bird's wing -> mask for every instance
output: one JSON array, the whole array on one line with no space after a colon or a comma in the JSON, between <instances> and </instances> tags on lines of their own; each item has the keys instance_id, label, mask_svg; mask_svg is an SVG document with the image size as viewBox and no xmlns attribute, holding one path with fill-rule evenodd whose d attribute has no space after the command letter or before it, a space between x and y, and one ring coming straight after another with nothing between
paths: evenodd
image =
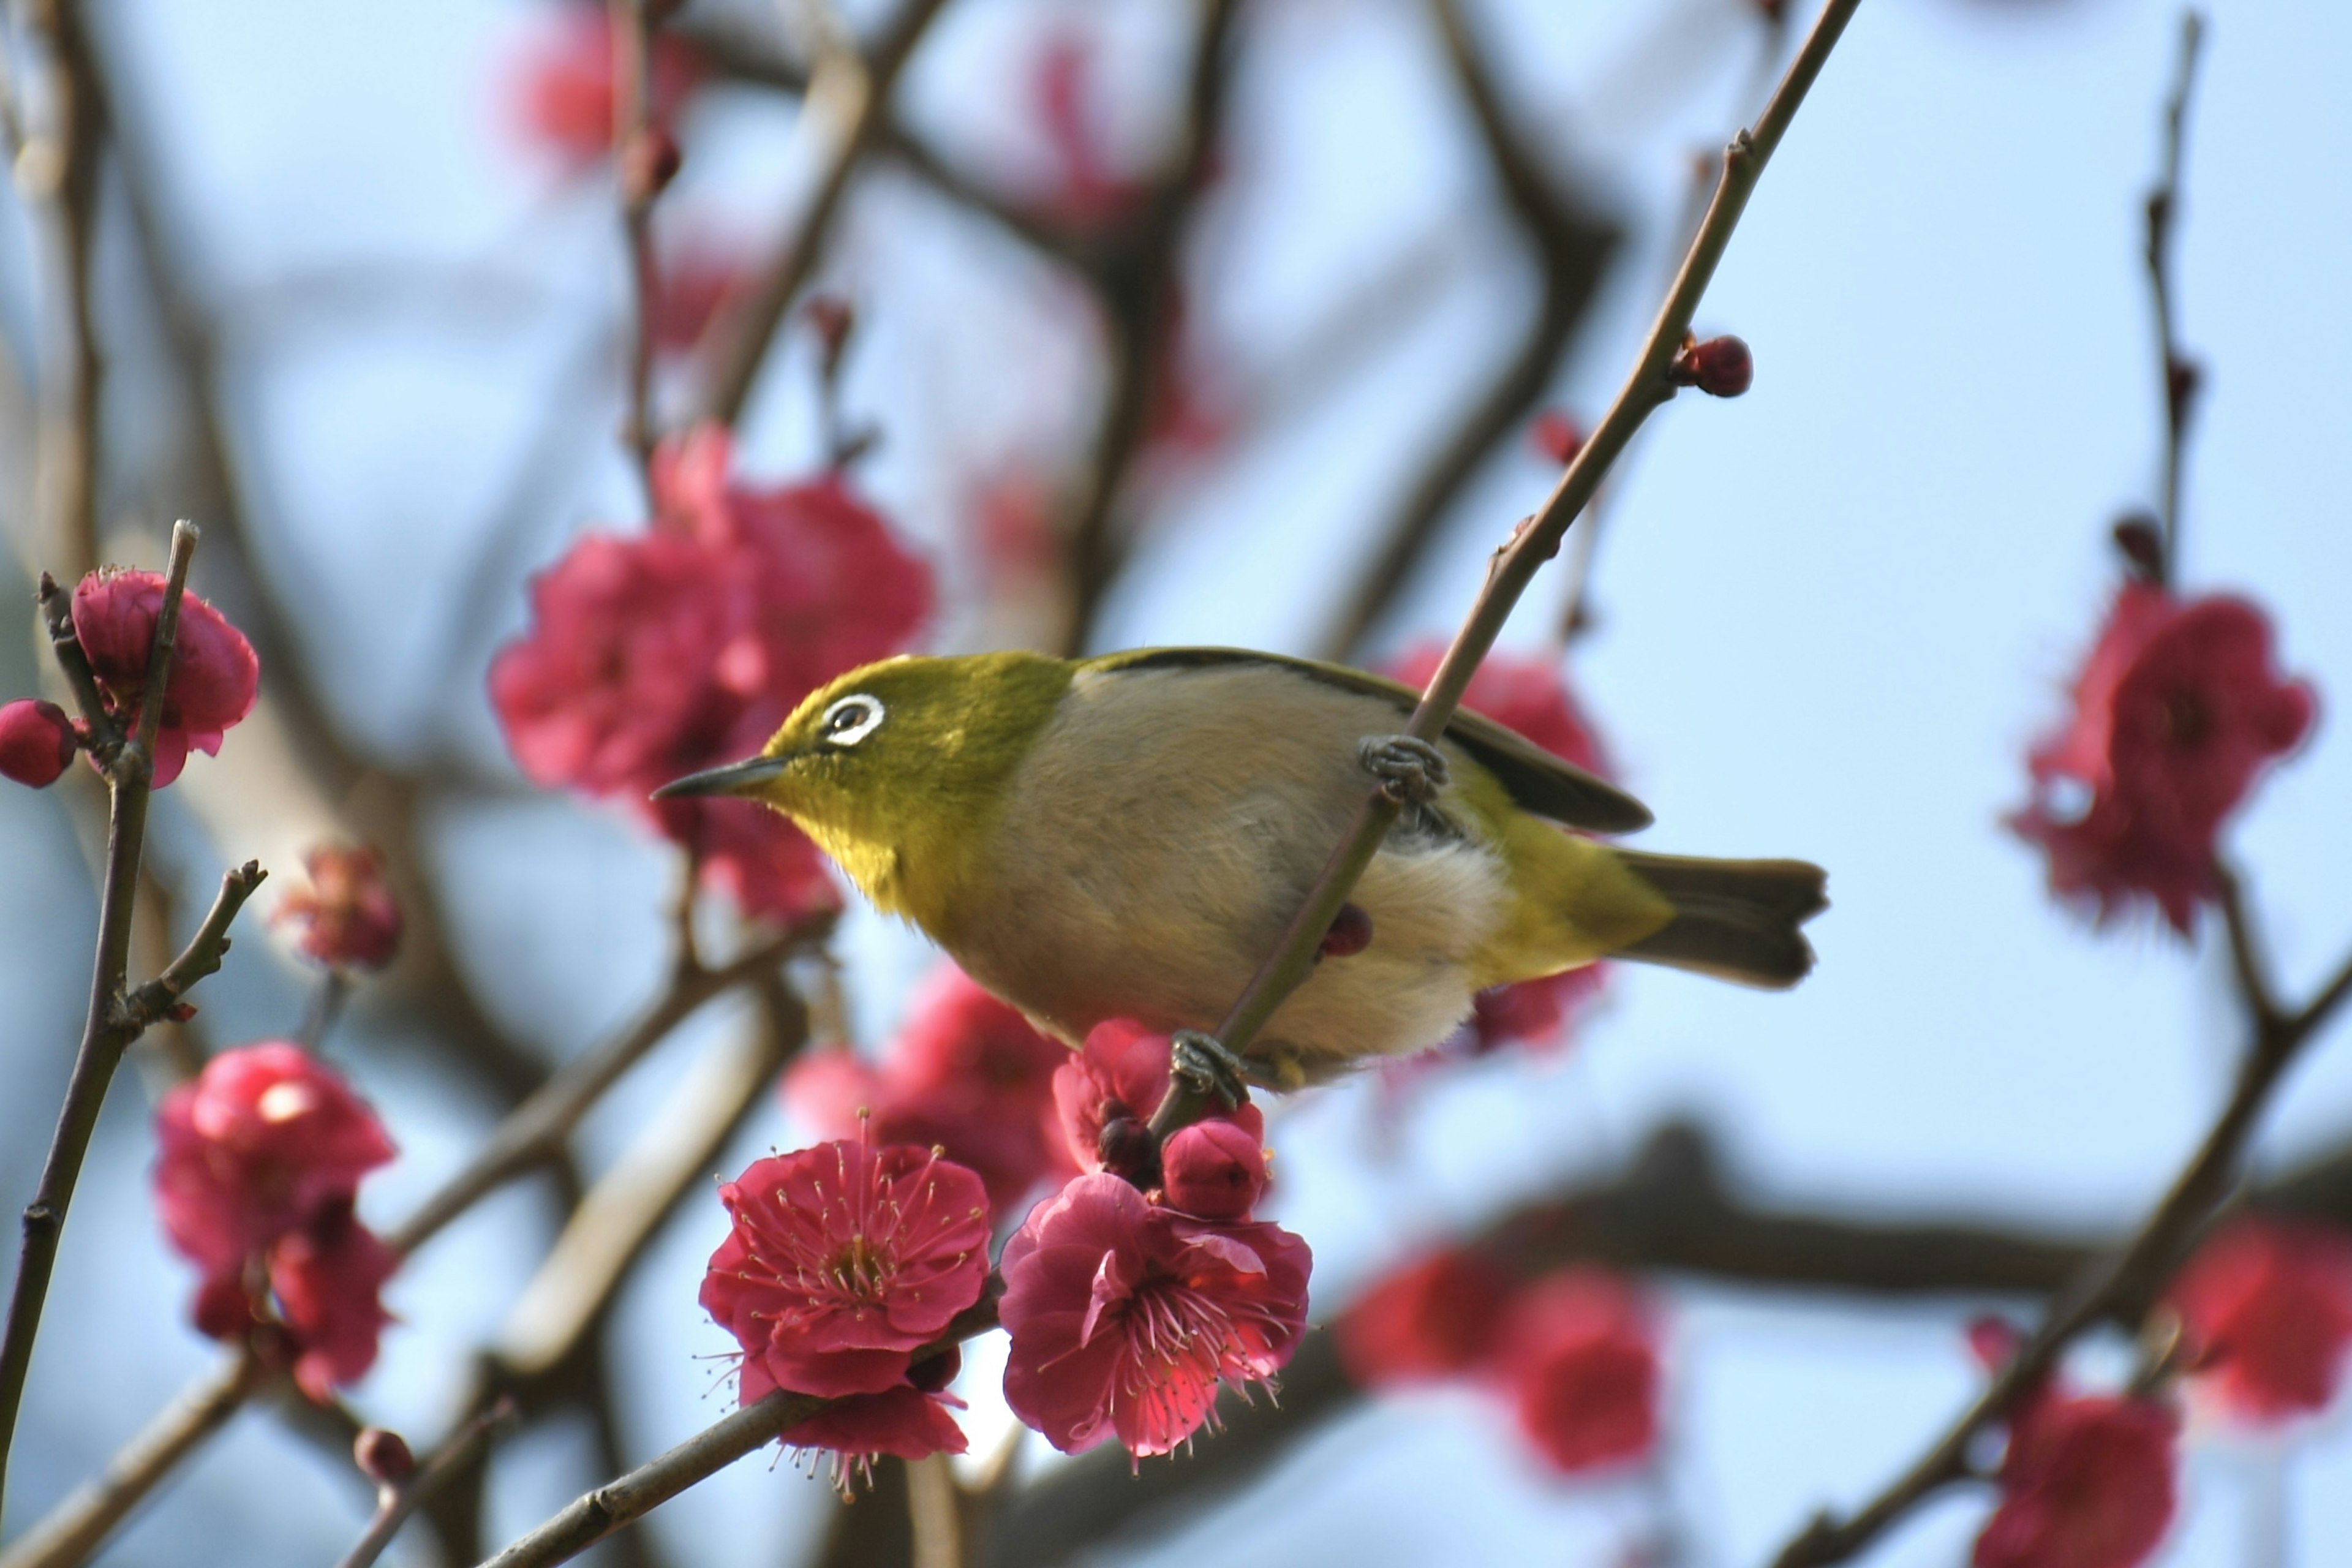
<instances>
[{"instance_id":1,"label":"bird's wing","mask_svg":"<svg viewBox=\"0 0 2352 1568\"><path fill-rule=\"evenodd\" d=\"M1464 709L1449 723L1445 737L1467 750L1503 783L1518 805L1541 816L1589 831L1615 834L1636 831L1652 824L1653 814L1636 798L1558 756L1486 716ZM1420 693L1397 682L1347 667L1250 650L1215 647L1160 647L1130 650L1087 660L1084 667L1106 672L1249 663L1280 666L1310 679L1391 702L1402 719L1417 707Z\"/></svg>"}]
</instances>

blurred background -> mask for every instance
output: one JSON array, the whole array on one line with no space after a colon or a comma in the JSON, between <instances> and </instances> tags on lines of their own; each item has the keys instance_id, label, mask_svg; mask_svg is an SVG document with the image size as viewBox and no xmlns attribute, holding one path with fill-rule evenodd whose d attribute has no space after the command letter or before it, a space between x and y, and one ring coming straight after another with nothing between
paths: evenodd
<instances>
[{"instance_id":1,"label":"blurred background","mask_svg":"<svg viewBox=\"0 0 2352 1568\"><path fill-rule=\"evenodd\" d=\"M2117 574L2108 528L2153 500L2162 447L2142 209L2179 16L2152 0L1872 0L1852 26L1735 238L1696 327L1754 348L1755 389L1735 403L1687 396L1664 410L1619 468L1597 526L1570 673L1622 775L1656 810L1644 847L1806 858L1830 868L1820 969L1785 996L1613 972L1598 1003L1546 1046L1373 1076L1284 1103L1273 1214L1316 1251L1317 1319L1390 1266L1520 1205L1713 1172L1727 1202L1851 1226L1856 1247L1933 1222L2073 1247L2126 1230L2162 1190L2223 1095L2241 1039L2218 931L2093 931L1998 821L2027 795L2024 752L2062 710ZM695 1L668 27L694 53L681 172L654 216L677 352L655 363L656 411L673 423L704 407L760 286L824 222L806 289L852 301L836 412L877 437L856 482L936 570L938 648L1231 643L1371 662L1451 633L1486 553L1557 475L1538 416L1589 421L1627 366L1727 132L1757 111L1811 9L1779 21L1754 0L950 0L941 6ZM385 851L413 929L401 964L362 992L328 1052L383 1111L403 1155L363 1194L380 1226L408 1214L548 1068L614 1033L668 981L675 856L621 814L531 789L510 762L483 691L492 652L523 627L526 581L590 526L634 528L645 503L617 434L633 310L610 162L567 135L560 85L595 10L485 1L93 0L83 8L103 116L91 286L105 375L98 555L159 565L174 516L206 528L194 585L255 637L263 706L160 799L151 855L184 933L223 866L251 856L291 880L301 850L347 838ZM1444 1387L1373 1400L1326 1374L1288 1415L1129 1479L1029 1438L1016 1455L992 1561L1755 1564L1820 1509L1866 1498L1980 1386L1962 1325L2030 1298L1761 1282L1688 1259L1648 1273L1667 1309L1665 1434L1653 1463L1601 1480L1550 1476L1482 1396ZM2299 997L2352 947L2352 584L2333 435L2352 423L2352 12L2316 3L2213 5L2178 234L2184 346L2206 368L2187 473L2181 584L2251 595L2275 616L2285 668L2318 687L2322 726L2263 786L2230 841L2288 997ZM22 1530L212 1365L151 1207L152 1100L164 1051L135 1058L107 1109L64 1247L12 1471ZM674 1032L585 1121L564 1167L509 1188L436 1237L393 1283L400 1320L350 1408L423 1445L456 1418L583 1183L593 1183L761 1026L748 994L730 994ZM732 1347L695 1305L724 1215L699 1184L637 1252L558 1387L499 1443L473 1543L495 1545L720 1415L731 1400L708 1357ZM89 783L0 794L0 1185L12 1206L31 1191L86 1001ZM339 1444L270 1407L247 1410L100 1556L119 1564L331 1562L357 1534L371 1498ZM2341 1562L2352 1535L2352 1446L2340 1415L2279 1436L2191 1421L2184 1521L2158 1562L2182 1565ZM29 146L0 205L0 504L11 602L88 565L35 503L43 365L56 363L54 179ZM619 1564L889 1561L890 1542L847 1545L832 1491L788 1467L746 1461L663 1509L600 1559ZM787 319L746 390L738 472L762 484L826 459L814 334ZM213 1048L291 1031L316 984L257 920L191 1026ZM2352 1040L2318 1044L2258 1143L2262 1174L2336 1161L2352 1140ZM840 1033L872 1048L933 955L854 900L835 942L847 1009ZM837 143L844 47L864 51L887 100L836 205L821 177ZM1964 1561L1985 1496L1956 1492L1869 1560ZM809 1134L763 1089L709 1170ZM1552 657L1568 559L1538 583L1506 645ZM977 1457L1005 1431L999 1343L969 1358ZM0 642L0 690L46 679L31 615ZM16 23L10 87L42 112L42 57ZM447 1537L413 1530L390 1560L425 1564Z\"/></svg>"}]
</instances>

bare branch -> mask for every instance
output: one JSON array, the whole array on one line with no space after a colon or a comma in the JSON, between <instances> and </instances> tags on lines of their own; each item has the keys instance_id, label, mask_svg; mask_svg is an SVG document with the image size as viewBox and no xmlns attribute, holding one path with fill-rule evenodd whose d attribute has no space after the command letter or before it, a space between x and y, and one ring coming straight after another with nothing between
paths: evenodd
<instances>
[{"instance_id":1,"label":"bare branch","mask_svg":"<svg viewBox=\"0 0 2352 1568\"><path fill-rule=\"evenodd\" d=\"M848 50L832 51L819 60L803 100L802 134L818 153L823 169L804 210L794 216L783 251L756 290L713 325L718 355L703 416L730 426L740 416L790 307L813 271L860 156L872 142L901 70L945 0L906 0L904 10L867 60Z\"/></svg>"},{"instance_id":2,"label":"bare branch","mask_svg":"<svg viewBox=\"0 0 2352 1568\"><path fill-rule=\"evenodd\" d=\"M133 991L122 1006L121 1025L133 1036L166 1017L187 992L200 980L217 972L231 943L227 931L244 904L268 877L257 862L249 861L224 874L220 891L199 929L181 953L155 978Z\"/></svg>"},{"instance_id":3,"label":"bare branch","mask_svg":"<svg viewBox=\"0 0 2352 1568\"><path fill-rule=\"evenodd\" d=\"M97 506L104 364L92 310L100 182L105 120L92 45L79 0L38 0L29 7L32 23L44 39L52 67L46 86L50 112L47 133L24 150L39 155L16 166L34 191L47 196L59 254L52 301L56 337L68 356L57 379L59 391L47 388L38 476L47 548L58 553L74 578L100 565Z\"/></svg>"},{"instance_id":4,"label":"bare branch","mask_svg":"<svg viewBox=\"0 0 2352 1568\"><path fill-rule=\"evenodd\" d=\"M2184 10L2175 81L2165 110L2162 166L2159 180L2146 203L2146 257L2156 330L2160 394L2166 419L2160 506L2163 575L2168 585L2177 580L2180 523L2180 491L2187 428L2197 388L2197 367L2179 352L2172 271L2172 242L2179 198L2184 127L2202 40L2202 16L2194 8Z\"/></svg>"},{"instance_id":5,"label":"bare branch","mask_svg":"<svg viewBox=\"0 0 2352 1568\"><path fill-rule=\"evenodd\" d=\"M140 1501L206 1438L225 1426L266 1378L252 1357L239 1354L197 1381L116 1455L103 1472L79 1487L58 1506L0 1553L0 1568L68 1568L86 1560Z\"/></svg>"},{"instance_id":6,"label":"bare branch","mask_svg":"<svg viewBox=\"0 0 2352 1568\"><path fill-rule=\"evenodd\" d=\"M832 1402L780 1390L725 1417L644 1466L581 1497L553 1518L486 1562L482 1568L545 1568L567 1561L695 1484L781 1436ZM937 1342L914 1353L917 1363L996 1326L996 1291L992 1285L978 1302L957 1318Z\"/></svg>"},{"instance_id":7,"label":"bare branch","mask_svg":"<svg viewBox=\"0 0 2352 1568\"><path fill-rule=\"evenodd\" d=\"M174 529L169 567L142 697L139 736L108 761L110 825L90 994L83 1034L34 1198L23 1212L21 1257L0 1346L0 1502L4 1502L7 1464L22 1396L68 1207L106 1094L124 1049L139 1030L125 1016L124 989L152 787L152 752L172 666L173 641L197 531L184 522ZM70 663L83 663L78 642L60 642L52 640Z\"/></svg>"}]
</instances>

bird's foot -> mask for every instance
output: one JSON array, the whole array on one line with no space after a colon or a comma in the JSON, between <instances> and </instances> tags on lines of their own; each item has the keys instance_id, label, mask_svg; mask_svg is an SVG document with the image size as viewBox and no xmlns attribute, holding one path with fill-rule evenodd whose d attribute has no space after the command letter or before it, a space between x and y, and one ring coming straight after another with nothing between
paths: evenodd
<instances>
[{"instance_id":1,"label":"bird's foot","mask_svg":"<svg viewBox=\"0 0 2352 1568\"><path fill-rule=\"evenodd\" d=\"M1363 766L1378 779L1382 792L1398 805L1432 805L1450 777L1446 760L1436 746L1410 735L1367 736L1360 743L1359 755Z\"/></svg>"},{"instance_id":2,"label":"bird's foot","mask_svg":"<svg viewBox=\"0 0 2352 1568\"><path fill-rule=\"evenodd\" d=\"M1191 1030L1179 1030L1171 1037L1171 1074L1183 1079L1188 1087L1203 1097L1213 1096L1228 1111L1247 1101L1246 1071L1243 1059L1211 1035Z\"/></svg>"}]
</instances>

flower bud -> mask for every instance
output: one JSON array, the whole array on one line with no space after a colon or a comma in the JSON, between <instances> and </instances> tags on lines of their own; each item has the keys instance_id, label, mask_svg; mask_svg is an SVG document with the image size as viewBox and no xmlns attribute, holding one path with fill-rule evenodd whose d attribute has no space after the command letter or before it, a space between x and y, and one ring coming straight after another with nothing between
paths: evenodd
<instances>
[{"instance_id":1,"label":"flower bud","mask_svg":"<svg viewBox=\"0 0 2352 1568\"><path fill-rule=\"evenodd\" d=\"M1145 1122L1130 1115L1115 1115L1103 1122L1097 1144L1103 1169L1118 1175L1140 1189L1157 1185L1160 1152Z\"/></svg>"},{"instance_id":2,"label":"flower bud","mask_svg":"<svg viewBox=\"0 0 2352 1568\"><path fill-rule=\"evenodd\" d=\"M1530 430L1531 442L1540 454L1562 468L1570 463L1584 443L1586 432L1565 413L1557 409L1546 409L1538 414Z\"/></svg>"},{"instance_id":3,"label":"flower bud","mask_svg":"<svg viewBox=\"0 0 2352 1568\"><path fill-rule=\"evenodd\" d=\"M378 855L371 849L325 846L306 853L303 861L311 881L287 893L273 915L273 923L292 923L300 926L299 949L310 957L332 968L381 969L396 952L404 924L402 911L384 883Z\"/></svg>"},{"instance_id":4,"label":"flower bud","mask_svg":"<svg viewBox=\"0 0 2352 1568\"><path fill-rule=\"evenodd\" d=\"M1686 342L1674 362L1668 375L1675 384L1695 386L1710 395L1726 398L1740 396L1751 387L1753 376L1752 356L1748 345L1737 336L1722 335L1701 342Z\"/></svg>"},{"instance_id":5,"label":"flower bud","mask_svg":"<svg viewBox=\"0 0 2352 1568\"><path fill-rule=\"evenodd\" d=\"M407 1479L415 1471L415 1462L410 1448L399 1434L385 1428L371 1426L363 1428L354 1440L353 1458L358 1468L371 1479L384 1485L394 1485Z\"/></svg>"},{"instance_id":6,"label":"flower bud","mask_svg":"<svg viewBox=\"0 0 2352 1568\"><path fill-rule=\"evenodd\" d=\"M1257 1136L1230 1121L1213 1120L1188 1125L1172 1135L1161 1150L1163 1195L1168 1207L1206 1219L1232 1221L1245 1219L1265 1191L1268 1175L1265 1156Z\"/></svg>"},{"instance_id":7,"label":"flower bud","mask_svg":"<svg viewBox=\"0 0 2352 1568\"><path fill-rule=\"evenodd\" d=\"M54 704L37 699L23 699L0 706L0 774L33 788L45 788L60 777L71 762L78 746L74 728L65 713Z\"/></svg>"},{"instance_id":8,"label":"flower bud","mask_svg":"<svg viewBox=\"0 0 2352 1568\"><path fill-rule=\"evenodd\" d=\"M1373 935L1372 923L1368 912L1353 902L1342 905L1328 931L1318 951L1318 957L1346 958L1361 952L1370 944Z\"/></svg>"}]
</instances>

